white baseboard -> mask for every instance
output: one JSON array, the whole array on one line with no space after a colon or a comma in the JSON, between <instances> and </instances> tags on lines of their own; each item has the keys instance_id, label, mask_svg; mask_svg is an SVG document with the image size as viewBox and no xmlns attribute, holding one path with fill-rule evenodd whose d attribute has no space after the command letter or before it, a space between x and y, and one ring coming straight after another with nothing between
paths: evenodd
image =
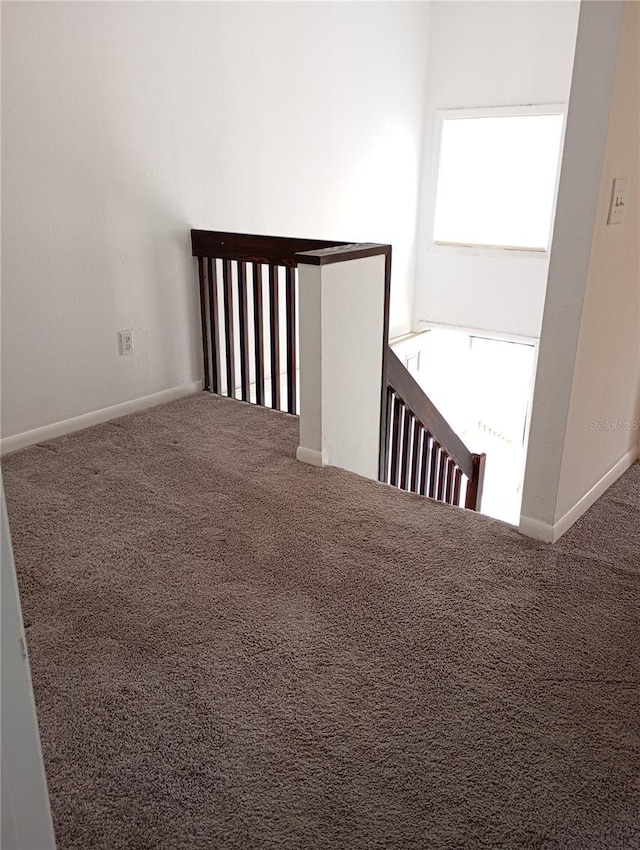
<instances>
[{"instance_id":1,"label":"white baseboard","mask_svg":"<svg viewBox=\"0 0 640 850\"><path fill-rule=\"evenodd\" d=\"M0 439L0 455L4 455L32 445L90 427L97 424L200 392L203 388L202 380L186 384L78 416L28 431Z\"/></svg>"},{"instance_id":2,"label":"white baseboard","mask_svg":"<svg viewBox=\"0 0 640 850\"><path fill-rule=\"evenodd\" d=\"M519 533L525 536L548 543L554 543L554 526L544 522L528 517L521 515L518 529Z\"/></svg>"},{"instance_id":3,"label":"white baseboard","mask_svg":"<svg viewBox=\"0 0 640 850\"><path fill-rule=\"evenodd\" d=\"M553 525L525 516L521 516L519 527L519 532L523 535L549 543L555 543L606 491L618 478L638 460L639 452L638 447L634 447L627 452L580 500Z\"/></svg>"},{"instance_id":4,"label":"white baseboard","mask_svg":"<svg viewBox=\"0 0 640 850\"><path fill-rule=\"evenodd\" d=\"M326 467L328 464L328 455L326 450L320 451L301 446L298 446L296 453L296 459L301 462L319 467Z\"/></svg>"}]
</instances>

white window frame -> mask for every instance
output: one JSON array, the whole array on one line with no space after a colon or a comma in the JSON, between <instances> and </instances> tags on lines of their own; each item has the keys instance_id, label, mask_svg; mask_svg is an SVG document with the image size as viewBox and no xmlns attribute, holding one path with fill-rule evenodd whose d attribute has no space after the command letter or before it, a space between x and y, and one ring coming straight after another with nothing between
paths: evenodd
<instances>
[{"instance_id":1,"label":"white window frame","mask_svg":"<svg viewBox=\"0 0 640 850\"><path fill-rule=\"evenodd\" d=\"M434 253L503 257L535 258L548 260L550 251L554 224L566 127L567 103L553 103L551 104L531 104L511 106L441 109L435 110L434 134L430 181L427 228L429 251ZM531 249L508 246L502 246L441 242L436 242L434 238L435 220L441 145L444 119L450 118L511 117L554 115L563 115L563 121L550 224L547 249Z\"/></svg>"}]
</instances>

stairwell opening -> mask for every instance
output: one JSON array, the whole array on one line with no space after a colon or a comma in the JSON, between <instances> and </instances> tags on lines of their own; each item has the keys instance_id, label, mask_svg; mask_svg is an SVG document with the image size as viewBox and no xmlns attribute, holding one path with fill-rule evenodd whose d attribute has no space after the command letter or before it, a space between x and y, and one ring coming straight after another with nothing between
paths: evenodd
<instances>
[{"instance_id":1,"label":"stairwell opening","mask_svg":"<svg viewBox=\"0 0 640 850\"><path fill-rule=\"evenodd\" d=\"M537 348L533 341L506 340L453 329L432 329L392 341L392 348L408 370L472 452L487 454L481 512L515 525L519 521L529 419Z\"/></svg>"}]
</instances>

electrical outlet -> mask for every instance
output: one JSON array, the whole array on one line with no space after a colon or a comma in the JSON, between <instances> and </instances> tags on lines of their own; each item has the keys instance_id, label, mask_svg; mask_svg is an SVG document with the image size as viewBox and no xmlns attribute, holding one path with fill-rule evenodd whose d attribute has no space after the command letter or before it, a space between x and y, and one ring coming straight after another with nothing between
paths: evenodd
<instances>
[{"instance_id":1,"label":"electrical outlet","mask_svg":"<svg viewBox=\"0 0 640 850\"><path fill-rule=\"evenodd\" d=\"M133 336L131 330L123 330L118 332L119 352L122 355L131 355L133 348Z\"/></svg>"},{"instance_id":2,"label":"electrical outlet","mask_svg":"<svg viewBox=\"0 0 640 850\"><path fill-rule=\"evenodd\" d=\"M419 349L418 351L405 355L405 367L412 375L420 371L420 355L421 353Z\"/></svg>"},{"instance_id":3,"label":"electrical outlet","mask_svg":"<svg viewBox=\"0 0 640 850\"><path fill-rule=\"evenodd\" d=\"M627 178L615 178L613 184L609 212L607 224L610 225L623 222L626 205L627 191Z\"/></svg>"}]
</instances>

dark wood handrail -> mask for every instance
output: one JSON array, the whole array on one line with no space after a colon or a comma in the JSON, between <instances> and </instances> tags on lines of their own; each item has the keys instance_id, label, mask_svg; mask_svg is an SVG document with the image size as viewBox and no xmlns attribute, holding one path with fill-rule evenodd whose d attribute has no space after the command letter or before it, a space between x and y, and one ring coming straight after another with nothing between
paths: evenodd
<instances>
[{"instance_id":1,"label":"dark wood handrail","mask_svg":"<svg viewBox=\"0 0 640 850\"><path fill-rule=\"evenodd\" d=\"M434 438L469 479L473 478L474 470L474 462L472 454L439 411L424 392L393 351L389 349L387 364L387 381L394 391L399 395L418 421Z\"/></svg>"},{"instance_id":2,"label":"dark wood handrail","mask_svg":"<svg viewBox=\"0 0 640 850\"><path fill-rule=\"evenodd\" d=\"M324 265L382 255L389 259L391 255L391 245L380 243L340 243L327 247L301 252L295 256L296 264L301 262L313 265Z\"/></svg>"},{"instance_id":3,"label":"dark wood handrail","mask_svg":"<svg viewBox=\"0 0 640 850\"><path fill-rule=\"evenodd\" d=\"M295 255L302 252L311 251L350 244L346 242L257 235L203 230L191 230L192 256L199 257L279 265L294 268L296 264Z\"/></svg>"}]
</instances>

